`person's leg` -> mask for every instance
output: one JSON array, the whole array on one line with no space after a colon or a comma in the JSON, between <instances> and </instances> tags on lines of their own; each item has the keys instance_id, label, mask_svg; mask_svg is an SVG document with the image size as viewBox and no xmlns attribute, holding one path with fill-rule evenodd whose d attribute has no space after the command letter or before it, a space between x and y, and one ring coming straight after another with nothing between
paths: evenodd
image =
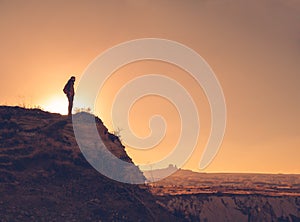
<instances>
[{"instance_id":1,"label":"person's leg","mask_svg":"<svg viewBox=\"0 0 300 222\"><path fill-rule=\"evenodd\" d=\"M68 108L68 115L71 116L72 114L73 100L74 97L72 96L68 96L69 105Z\"/></svg>"}]
</instances>

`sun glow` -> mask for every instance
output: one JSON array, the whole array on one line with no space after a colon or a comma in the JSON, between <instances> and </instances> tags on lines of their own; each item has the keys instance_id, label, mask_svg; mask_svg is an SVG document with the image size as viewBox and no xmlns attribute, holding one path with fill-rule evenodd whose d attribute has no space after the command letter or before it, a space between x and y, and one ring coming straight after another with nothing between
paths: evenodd
<instances>
[{"instance_id":1,"label":"sun glow","mask_svg":"<svg viewBox=\"0 0 300 222\"><path fill-rule=\"evenodd\" d=\"M68 101L66 97L64 96L59 95L55 95L55 96L50 97L45 103L42 107L45 111L47 111L55 113L59 113L65 115L68 113Z\"/></svg>"}]
</instances>

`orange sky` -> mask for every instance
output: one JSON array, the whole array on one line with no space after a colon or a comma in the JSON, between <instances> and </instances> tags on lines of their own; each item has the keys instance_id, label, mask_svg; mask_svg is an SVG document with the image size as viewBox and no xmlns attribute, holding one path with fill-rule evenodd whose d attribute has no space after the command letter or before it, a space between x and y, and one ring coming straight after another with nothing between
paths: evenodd
<instances>
[{"instance_id":1,"label":"orange sky","mask_svg":"<svg viewBox=\"0 0 300 222\"><path fill-rule=\"evenodd\" d=\"M300 2L296 0L266 0L244 1L240 0L226 1L217 0L161 1L136 0L108 1L46 0L42 1L0 0L0 71L1 75L0 92L0 104L13 105L19 104L38 105L59 112L65 109L63 102L68 102L62 92L62 88L70 75L76 75L79 79L88 64L103 51L122 42L139 38L162 38L177 41L193 49L205 59L214 71L219 80L224 92L227 108L227 129L221 149L214 160L204 171L211 172L245 172L300 173L300 89L299 85L300 81ZM152 73L163 73L186 85L196 102L200 114L201 132L197 149L185 167L196 170L208 136L210 124L209 106L201 89L180 69L169 64L149 62L131 64L120 69L111 77L99 95L96 113L113 132L109 109L113 97L122 84L135 76ZM130 119L137 134L144 135L148 133L148 119L155 113L163 114L167 120L168 129L166 137L160 146L146 153L131 149L127 149L135 162L140 163L154 160L170 151L178 132L178 116L171 104L158 98L148 97L136 103L130 114Z\"/></svg>"}]
</instances>

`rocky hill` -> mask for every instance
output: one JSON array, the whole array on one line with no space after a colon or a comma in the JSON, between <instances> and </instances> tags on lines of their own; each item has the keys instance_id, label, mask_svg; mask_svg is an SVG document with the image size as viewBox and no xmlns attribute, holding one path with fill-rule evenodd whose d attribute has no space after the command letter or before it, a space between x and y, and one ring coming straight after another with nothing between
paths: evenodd
<instances>
[{"instance_id":1,"label":"rocky hill","mask_svg":"<svg viewBox=\"0 0 300 222\"><path fill-rule=\"evenodd\" d=\"M100 174L86 161L78 147L73 132L72 121L67 117L42 111L38 109L26 109L18 107L0 106L0 221L133 221L181 221L155 202L157 200L147 190L136 185L125 184L114 181ZM145 177L133 163L118 138L109 132L100 119L96 118L97 127L106 147L117 157L130 163L136 169L135 173L139 173L140 179ZM130 176L124 168L124 172L117 172L125 177ZM79 113L78 115L91 115L86 113Z\"/></svg>"}]
</instances>

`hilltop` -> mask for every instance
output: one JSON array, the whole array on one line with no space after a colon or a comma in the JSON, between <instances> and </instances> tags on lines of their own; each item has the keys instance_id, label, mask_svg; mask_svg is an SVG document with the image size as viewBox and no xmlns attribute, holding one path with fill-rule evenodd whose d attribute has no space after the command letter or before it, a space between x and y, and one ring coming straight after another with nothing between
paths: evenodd
<instances>
[{"instance_id":1,"label":"hilltop","mask_svg":"<svg viewBox=\"0 0 300 222\"><path fill-rule=\"evenodd\" d=\"M112 180L98 173L84 158L75 140L71 119L66 116L51 113L36 109L26 109L17 107L0 106L0 215L1 221L156 221L160 220L169 221L180 220L157 204L155 198L145 187L120 183ZM143 174L138 169L127 154L125 148L117 137L110 133L99 118L95 117L99 133L106 147L117 157L130 163L136 169L135 173L139 173L140 178L144 178ZM119 172L123 177L130 176L125 168L123 172ZM92 115L87 113L79 113L75 115Z\"/></svg>"}]
</instances>

